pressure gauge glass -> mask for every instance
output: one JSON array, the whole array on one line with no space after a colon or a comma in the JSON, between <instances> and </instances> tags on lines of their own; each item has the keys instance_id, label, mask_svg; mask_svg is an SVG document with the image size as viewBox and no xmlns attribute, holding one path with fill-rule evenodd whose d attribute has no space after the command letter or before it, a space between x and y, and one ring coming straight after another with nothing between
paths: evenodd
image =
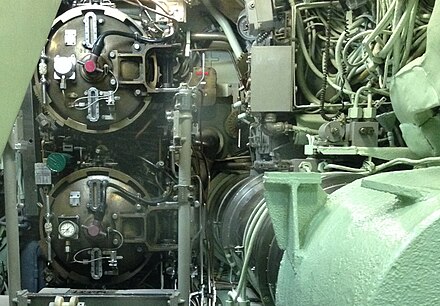
<instances>
[{"instance_id":1,"label":"pressure gauge glass","mask_svg":"<svg viewBox=\"0 0 440 306\"><path fill-rule=\"evenodd\" d=\"M65 220L60 223L58 229L59 235L64 238L70 238L74 237L77 233L77 226L74 222L69 220Z\"/></svg>"}]
</instances>

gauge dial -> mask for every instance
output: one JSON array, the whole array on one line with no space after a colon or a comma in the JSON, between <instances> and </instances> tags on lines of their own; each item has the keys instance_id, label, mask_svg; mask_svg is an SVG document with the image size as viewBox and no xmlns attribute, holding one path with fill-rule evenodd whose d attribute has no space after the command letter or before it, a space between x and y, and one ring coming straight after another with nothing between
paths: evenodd
<instances>
[{"instance_id":1,"label":"gauge dial","mask_svg":"<svg viewBox=\"0 0 440 306\"><path fill-rule=\"evenodd\" d=\"M59 235L63 238L71 238L75 236L77 234L78 228L77 223L76 225L73 221L67 220L60 222L58 229Z\"/></svg>"}]
</instances>

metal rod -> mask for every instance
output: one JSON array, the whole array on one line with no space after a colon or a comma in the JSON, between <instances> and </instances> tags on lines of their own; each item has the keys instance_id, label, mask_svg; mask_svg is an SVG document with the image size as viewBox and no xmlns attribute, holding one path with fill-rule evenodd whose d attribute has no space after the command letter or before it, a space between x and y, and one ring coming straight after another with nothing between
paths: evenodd
<instances>
[{"instance_id":1,"label":"metal rod","mask_svg":"<svg viewBox=\"0 0 440 306\"><path fill-rule=\"evenodd\" d=\"M221 33L191 33L191 39L194 41L206 40L213 41L226 41L227 43L228 39L227 36Z\"/></svg>"},{"instance_id":2,"label":"metal rod","mask_svg":"<svg viewBox=\"0 0 440 306\"><path fill-rule=\"evenodd\" d=\"M175 115L178 115L178 120L175 120L175 125L178 125L178 136L173 138L181 143L175 143L175 148L179 150L178 192L178 202L179 206L178 213L178 288L183 305L189 306L190 282L191 246L191 207L189 199L190 195L191 175L191 158L192 152L191 148L192 142L192 115L193 93L191 89L182 84L181 88L176 95Z\"/></svg>"},{"instance_id":3,"label":"metal rod","mask_svg":"<svg viewBox=\"0 0 440 306\"><path fill-rule=\"evenodd\" d=\"M20 260L19 245L19 228L17 206L17 198L15 152L8 144L3 152L4 172L4 182L6 227L8 246L8 274L9 296L9 305L14 305L17 297L17 291L21 290Z\"/></svg>"}]
</instances>

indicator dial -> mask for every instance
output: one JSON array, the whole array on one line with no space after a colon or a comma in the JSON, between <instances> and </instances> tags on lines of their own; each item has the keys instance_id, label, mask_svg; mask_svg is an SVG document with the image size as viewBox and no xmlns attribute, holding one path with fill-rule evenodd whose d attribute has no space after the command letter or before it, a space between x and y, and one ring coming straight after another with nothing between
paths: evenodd
<instances>
[{"instance_id":1,"label":"indicator dial","mask_svg":"<svg viewBox=\"0 0 440 306\"><path fill-rule=\"evenodd\" d=\"M60 223L58 229L59 235L64 238L71 238L75 236L77 234L78 230L78 226L74 222L69 220L65 220Z\"/></svg>"}]
</instances>

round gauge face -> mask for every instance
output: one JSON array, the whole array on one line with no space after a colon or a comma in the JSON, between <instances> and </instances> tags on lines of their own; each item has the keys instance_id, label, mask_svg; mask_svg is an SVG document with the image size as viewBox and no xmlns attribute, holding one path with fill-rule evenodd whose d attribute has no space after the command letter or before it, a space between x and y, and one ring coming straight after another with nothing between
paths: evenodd
<instances>
[{"instance_id":1,"label":"round gauge face","mask_svg":"<svg viewBox=\"0 0 440 306\"><path fill-rule=\"evenodd\" d=\"M77 231L77 225L73 222L69 220L65 220L60 223L58 229L59 235L64 238L71 238L76 235Z\"/></svg>"}]
</instances>

